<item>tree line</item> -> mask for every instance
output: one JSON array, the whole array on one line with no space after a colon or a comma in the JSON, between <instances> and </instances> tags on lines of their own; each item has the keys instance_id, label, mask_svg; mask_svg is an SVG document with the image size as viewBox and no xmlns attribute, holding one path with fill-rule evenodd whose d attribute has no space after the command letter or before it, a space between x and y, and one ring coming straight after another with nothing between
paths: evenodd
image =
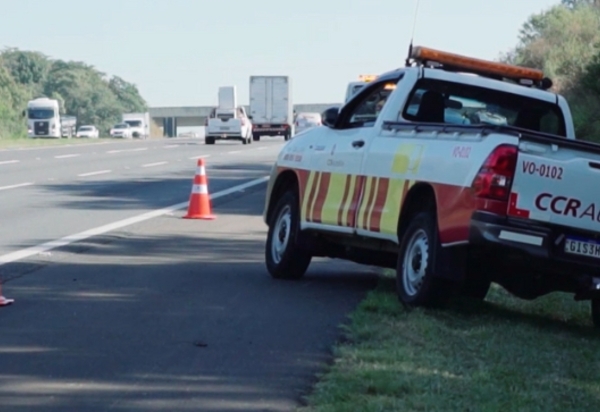
<instances>
[{"instance_id":1,"label":"tree line","mask_svg":"<svg viewBox=\"0 0 600 412\"><path fill-rule=\"evenodd\" d=\"M577 138L600 142L600 67L600 0L562 0L560 3L542 12L531 15L521 28L518 43L515 48L499 57L504 62L540 69L555 83L552 90L565 96L571 108Z\"/></svg>"},{"instance_id":2,"label":"tree line","mask_svg":"<svg viewBox=\"0 0 600 412\"><path fill-rule=\"evenodd\" d=\"M21 116L29 100L44 96L59 100L62 115L77 116L79 125L92 124L97 126L102 133L107 132L110 127L120 120L122 113L147 111L147 104L140 94L136 86L117 76L110 77L91 66L81 62L57 60L51 59L40 52L24 51L14 48L8 48L0 52L0 138L27 136L26 120Z\"/></svg>"}]
</instances>

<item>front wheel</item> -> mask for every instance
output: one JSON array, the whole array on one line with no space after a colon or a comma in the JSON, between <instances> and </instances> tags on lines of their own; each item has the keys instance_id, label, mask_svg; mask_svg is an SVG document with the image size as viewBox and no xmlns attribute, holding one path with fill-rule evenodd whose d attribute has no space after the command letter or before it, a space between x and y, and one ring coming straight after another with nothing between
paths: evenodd
<instances>
[{"instance_id":1,"label":"front wheel","mask_svg":"<svg viewBox=\"0 0 600 412\"><path fill-rule=\"evenodd\" d=\"M279 199L269 220L269 227L265 251L265 255L267 268L272 277L278 279L298 279L303 277L310 264L312 257L308 252L304 250L297 244L297 240L299 232L299 221L300 221L298 196L295 191L289 190Z\"/></svg>"},{"instance_id":2,"label":"front wheel","mask_svg":"<svg viewBox=\"0 0 600 412\"><path fill-rule=\"evenodd\" d=\"M400 301L406 306L433 306L444 302L449 296L449 289L441 280L434 277L435 259L440 246L438 239L436 222L432 212L423 212L413 216L402 237L397 263L396 278L397 293Z\"/></svg>"}]
</instances>

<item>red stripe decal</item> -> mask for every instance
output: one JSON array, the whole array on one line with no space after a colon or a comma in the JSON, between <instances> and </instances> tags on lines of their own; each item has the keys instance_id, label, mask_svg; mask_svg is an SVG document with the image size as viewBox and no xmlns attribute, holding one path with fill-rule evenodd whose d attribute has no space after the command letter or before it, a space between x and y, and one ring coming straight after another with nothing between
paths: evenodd
<instances>
[{"instance_id":1,"label":"red stripe decal","mask_svg":"<svg viewBox=\"0 0 600 412\"><path fill-rule=\"evenodd\" d=\"M313 213L313 208L311 207L315 198L317 190L317 186L321 172L316 172L312 182L312 186L310 189L310 191L307 206L307 216L306 220L310 222L310 221L314 220L312 219Z\"/></svg>"},{"instance_id":2,"label":"red stripe decal","mask_svg":"<svg viewBox=\"0 0 600 412\"><path fill-rule=\"evenodd\" d=\"M367 204L366 202L366 207L364 211L364 215L363 219L362 228L366 230L368 229L368 223L370 211L373 201L374 203L375 195L375 188L378 182L379 178L372 178L372 181L369 194Z\"/></svg>"},{"instance_id":3,"label":"red stripe decal","mask_svg":"<svg viewBox=\"0 0 600 412\"><path fill-rule=\"evenodd\" d=\"M376 232L380 232L380 227L381 219L383 211L387 197L387 193L389 184L389 179L385 178L380 178L379 183L378 189L375 200L375 204L373 210L373 214L371 218L370 230Z\"/></svg>"},{"instance_id":4,"label":"red stripe decal","mask_svg":"<svg viewBox=\"0 0 600 412\"><path fill-rule=\"evenodd\" d=\"M344 209L349 197L350 186L351 180L351 176L346 174L344 191L341 203L339 208L338 215L338 226L342 226L343 220L343 213Z\"/></svg>"},{"instance_id":5,"label":"red stripe decal","mask_svg":"<svg viewBox=\"0 0 600 412\"><path fill-rule=\"evenodd\" d=\"M356 214L358 210L358 204L363 188L365 180L365 176L357 176L352 198L350 206L347 213L347 220L346 227L355 227L356 221Z\"/></svg>"},{"instance_id":6,"label":"red stripe decal","mask_svg":"<svg viewBox=\"0 0 600 412\"><path fill-rule=\"evenodd\" d=\"M321 179L321 183L318 190L315 205L313 212L313 222L318 223L322 223L322 212L325 201L327 196L331 174L329 173L323 173Z\"/></svg>"}]
</instances>

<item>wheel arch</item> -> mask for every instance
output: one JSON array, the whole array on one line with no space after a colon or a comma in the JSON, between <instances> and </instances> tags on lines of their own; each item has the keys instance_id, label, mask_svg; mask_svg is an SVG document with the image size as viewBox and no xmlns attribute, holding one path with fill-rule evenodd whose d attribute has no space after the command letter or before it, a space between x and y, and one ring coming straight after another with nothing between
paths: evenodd
<instances>
[{"instance_id":1,"label":"wheel arch","mask_svg":"<svg viewBox=\"0 0 600 412\"><path fill-rule=\"evenodd\" d=\"M296 195L299 195L299 178L296 171L291 169L287 169L279 173L274 184L269 196L268 206L266 216L266 221L269 222L278 199L290 188L296 191Z\"/></svg>"},{"instance_id":2,"label":"wheel arch","mask_svg":"<svg viewBox=\"0 0 600 412\"><path fill-rule=\"evenodd\" d=\"M414 184L407 193L402 203L398 221L397 235L398 237L398 243L400 243L404 231L410 222L410 217L421 211L430 211L434 213L437 220L437 200L435 191L432 185L422 182Z\"/></svg>"}]
</instances>

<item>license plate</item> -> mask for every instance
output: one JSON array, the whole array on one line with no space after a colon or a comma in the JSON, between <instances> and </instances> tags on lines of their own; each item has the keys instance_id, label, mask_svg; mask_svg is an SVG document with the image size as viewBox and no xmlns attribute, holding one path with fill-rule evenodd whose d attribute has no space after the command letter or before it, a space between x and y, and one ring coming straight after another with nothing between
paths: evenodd
<instances>
[{"instance_id":1,"label":"license plate","mask_svg":"<svg viewBox=\"0 0 600 412\"><path fill-rule=\"evenodd\" d=\"M573 238L567 238L565 241L564 251L566 253L583 256L586 256L600 259L600 242L589 240Z\"/></svg>"},{"instance_id":2,"label":"license plate","mask_svg":"<svg viewBox=\"0 0 600 412\"><path fill-rule=\"evenodd\" d=\"M229 130L231 128L227 127L220 127L220 130L225 131Z\"/></svg>"}]
</instances>

